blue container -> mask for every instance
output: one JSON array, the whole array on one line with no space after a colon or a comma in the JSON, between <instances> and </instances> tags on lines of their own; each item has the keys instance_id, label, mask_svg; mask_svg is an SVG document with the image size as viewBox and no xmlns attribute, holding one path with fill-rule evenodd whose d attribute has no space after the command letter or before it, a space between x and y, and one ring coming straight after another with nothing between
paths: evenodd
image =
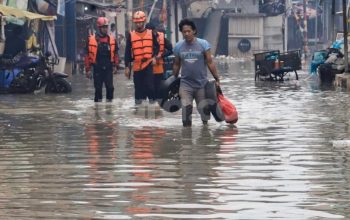
<instances>
[{"instance_id":1,"label":"blue container","mask_svg":"<svg viewBox=\"0 0 350 220\"><path fill-rule=\"evenodd\" d=\"M5 89L9 88L12 82L21 72L21 70L19 69L14 69L12 70L6 70L0 71L0 88L5 88Z\"/></svg>"}]
</instances>

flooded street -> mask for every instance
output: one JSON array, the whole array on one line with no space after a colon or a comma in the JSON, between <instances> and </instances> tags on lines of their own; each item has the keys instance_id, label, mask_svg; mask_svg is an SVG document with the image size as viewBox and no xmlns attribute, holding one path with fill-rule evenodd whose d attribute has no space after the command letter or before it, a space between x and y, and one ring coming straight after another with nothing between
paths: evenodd
<instances>
[{"instance_id":1,"label":"flooded street","mask_svg":"<svg viewBox=\"0 0 350 220\"><path fill-rule=\"evenodd\" d=\"M72 80L73 92L67 95L45 95L43 91L35 94L17 95L0 95L0 219L206 219L291 219L295 220L318 219L350 219L350 164L349 159L350 141L350 93L319 87L316 81L306 79L308 74L300 72L300 80L281 83L254 83L253 65L249 62L220 63L223 93L237 106L239 118L236 128L210 119L208 127L202 125L199 114L195 111L192 128L182 128L181 112L171 113L160 111L151 106L141 108L137 111L134 107L132 81L127 81L122 73L116 76L114 103L93 103L93 83L81 75L74 75Z\"/></svg>"}]
</instances>

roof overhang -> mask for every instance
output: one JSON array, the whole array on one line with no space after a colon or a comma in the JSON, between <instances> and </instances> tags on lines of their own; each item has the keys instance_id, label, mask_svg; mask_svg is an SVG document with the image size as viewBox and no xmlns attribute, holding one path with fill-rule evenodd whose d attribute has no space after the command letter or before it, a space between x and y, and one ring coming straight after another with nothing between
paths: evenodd
<instances>
[{"instance_id":1,"label":"roof overhang","mask_svg":"<svg viewBox=\"0 0 350 220\"><path fill-rule=\"evenodd\" d=\"M93 5L100 8L119 8L122 4L125 1L115 1L120 3L112 3L98 2L90 0L77 0L77 2L82 3Z\"/></svg>"},{"instance_id":2,"label":"roof overhang","mask_svg":"<svg viewBox=\"0 0 350 220\"><path fill-rule=\"evenodd\" d=\"M229 17L266 17L266 14L264 13L234 13L228 12L224 14L224 16Z\"/></svg>"},{"instance_id":3,"label":"roof overhang","mask_svg":"<svg viewBox=\"0 0 350 220\"><path fill-rule=\"evenodd\" d=\"M2 15L3 16L12 16L18 18L27 19L29 20L38 19L46 21L51 20L55 20L56 18L56 16L48 16L30 12L7 6L1 5L0 6L0 12Z\"/></svg>"}]
</instances>

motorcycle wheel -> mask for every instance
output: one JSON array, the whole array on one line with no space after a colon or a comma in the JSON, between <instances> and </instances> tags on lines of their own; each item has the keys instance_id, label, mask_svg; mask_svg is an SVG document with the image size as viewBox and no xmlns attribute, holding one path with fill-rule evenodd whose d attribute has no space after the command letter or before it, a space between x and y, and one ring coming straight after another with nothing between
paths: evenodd
<instances>
[{"instance_id":1,"label":"motorcycle wheel","mask_svg":"<svg viewBox=\"0 0 350 220\"><path fill-rule=\"evenodd\" d=\"M48 82L45 88L45 93L70 93L72 91L72 87L71 87L70 83L63 78L57 78L56 77L55 82L49 81L51 82Z\"/></svg>"},{"instance_id":2,"label":"motorcycle wheel","mask_svg":"<svg viewBox=\"0 0 350 220\"><path fill-rule=\"evenodd\" d=\"M179 95L180 79L181 78L175 78L174 76L170 76L167 80L161 82L160 91L162 98L162 100L160 100L160 105L165 111L173 113L181 109L181 99Z\"/></svg>"}]
</instances>

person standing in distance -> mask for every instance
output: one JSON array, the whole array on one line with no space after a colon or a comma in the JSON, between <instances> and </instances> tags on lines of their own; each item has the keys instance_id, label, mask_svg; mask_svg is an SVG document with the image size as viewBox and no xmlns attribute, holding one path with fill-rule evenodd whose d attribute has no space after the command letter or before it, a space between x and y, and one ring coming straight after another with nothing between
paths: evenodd
<instances>
[{"instance_id":1,"label":"person standing in distance","mask_svg":"<svg viewBox=\"0 0 350 220\"><path fill-rule=\"evenodd\" d=\"M125 61L125 76L130 78L131 64L133 61L133 70L134 72L133 77L135 93L135 104L138 105L148 98L150 104L153 104L155 100L155 94L153 78L153 65L156 61L156 57L159 51L159 45L157 41L157 35L150 30L145 28L146 14L142 11L136 11L133 16L133 21L136 27L136 29L130 32L130 34L126 36Z\"/></svg>"},{"instance_id":2,"label":"person standing in distance","mask_svg":"<svg viewBox=\"0 0 350 220\"><path fill-rule=\"evenodd\" d=\"M108 34L109 23L107 18L103 17L99 17L97 20L97 24L98 30L96 33L89 36L87 46L87 53L85 57L85 63L86 77L91 79L91 66L93 66L93 75L94 85L95 91L94 102L102 102L102 94L103 84L105 84L106 90L106 101L111 102L114 97L113 74L116 73L116 67L118 64L118 51L116 39L110 34Z\"/></svg>"}]
</instances>

